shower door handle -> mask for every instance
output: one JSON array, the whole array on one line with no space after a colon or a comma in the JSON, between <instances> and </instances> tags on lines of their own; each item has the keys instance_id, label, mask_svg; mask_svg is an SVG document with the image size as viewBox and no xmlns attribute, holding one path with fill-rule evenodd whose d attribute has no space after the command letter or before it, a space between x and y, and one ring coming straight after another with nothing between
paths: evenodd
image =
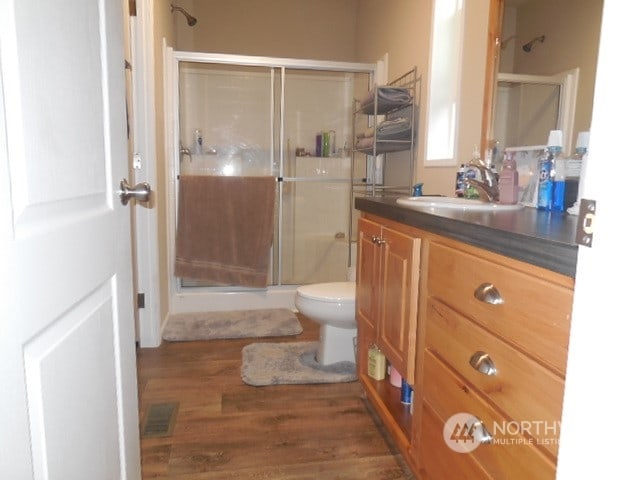
<instances>
[{"instance_id":1,"label":"shower door handle","mask_svg":"<svg viewBox=\"0 0 640 480\"><path fill-rule=\"evenodd\" d=\"M151 189L150 185L146 182L142 182L137 184L133 187L129 185L127 180L123 178L120 184L120 198L122 205L127 205L130 199L133 198L137 201L145 203L150 201Z\"/></svg>"}]
</instances>

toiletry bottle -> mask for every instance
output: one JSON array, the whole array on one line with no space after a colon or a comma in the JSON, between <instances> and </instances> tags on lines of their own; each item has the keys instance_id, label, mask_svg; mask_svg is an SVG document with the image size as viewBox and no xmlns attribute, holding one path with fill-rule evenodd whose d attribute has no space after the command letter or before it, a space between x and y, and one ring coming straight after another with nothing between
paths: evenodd
<instances>
[{"instance_id":1,"label":"toiletry bottle","mask_svg":"<svg viewBox=\"0 0 640 480\"><path fill-rule=\"evenodd\" d=\"M498 183L499 189L499 202L502 204L516 204L519 200L518 173L516 163L512 152L505 152L505 155L501 172Z\"/></svg>"},{"instance_id":2,"label":"toiletry bottle","mask_svg":"<svg viewBox=\"0 0 640 480\"><path fill-rule=\"evenodd\" d=\"M474 164L481 163L481 158L478 146L474 146L472 154L472 158L470 164L466 167L464 176L466 180L473 179L479 177L479 173L476 167L473 166ZM463 195L466 198L472 199L476 199L480 196L475 186L470 185L465 181L465 185Z\"/></svg>"},{"instance_id":3,"label":"toiletry bottle","mask_svg":"<svg viewBox=\"0 0 640 480\"><path fill-rule=\"evenodd\" d=\"M462 164L456 173L455 190L454 192L456 197L463 197L464 193L465 185L464 181L465 177L465 164Z\"/></svg>"},{"instance_id":4,"label":"toiletry bottle","mask_svg":"<svg viewBox=\"0 0 640 480\"><path fill-rule=\"evenodd\" d=\"M329 133L329 149L328 156L332 157L336 155L336 134L335 130L330 130Z\"/></svg>"},{"instance_id":5,"label":"toiletry bottle","mask_svg":"<svg viewBox=\"0 0 640 480\"><path fill-rule=\"evenodd\" d=\"M552 210L563 212L565 208L566 174L566 165L567 159L559 155L555 160L555 174L553 184L553 191Z\"/></svg>"},{"instance_id":6,"label":"toiletry bottle","mask_svg":"<svg viewBox=\"0 0 640 480\"><path fill-rule=\"evenodd\" d=\"M327 131L322 133L322 157L329 157L330 155L330 132Z\"/></svg>"},{"instance_id":7,"label":"toiletry bottle","mask_svg":"<svg viewBox=\"0 0 640 480\"><path fill-rule=\"evenodd\" d=\"M368 349L368 375L376 380L383 380L386 375L386 360L383 353L379 349L377 346L373 345Z\"/></svg>"},{"instance_id":8,"label":"toiletry bottle","mask_svg":"<svg viewBox=\"0 0 640 480\"><path fill-rule=\"evenodd\" d=\"M203 139L202 132L199 128L194 131L194 148L195 154L199 155L203 154Z\"/></svg>"},{"instance_id":9,"label":"toiletry bottle","mask_svg":"<svg viewBox=\"0 0 640 480\"><path fill-rule=\"evenodd\" d=\"M555 174L555 168L556 158L561 154L562 136L562 132L558 130L552 130L549 135L549 139L545 153L539 164L538 192L537 205L537 209L542 210L551 211L553 204L553 193Z\"/></svg>"},{"instance_id":10,"label":"toiletry bottle","mask_svg":"<svg viewBox=\"0 0 640 480\"><path fill-rule=\"evenodd\" d=\"M579 194L580 180L583 161L585 158L587 153L589 138L589 131L579 132L576 143L574 154L567 159L565 172L566 176L565 206L570 207L576 204L580 196Z\"/></svg>"},{"instance_id":11,"label":"toiletry bottle","mask_svg":"<svg viewBox=\"0 0 640 480\"><path fill-rule=\"evenodd\" d=\"M498 180L499 182L499 176L500 176L499 172L498 172L495 164L491 164L491 171L495 177L497 182Z\"/></svg>"},{"instance_id":12,"label":"toiletry bottle","mask_svg":"<svg viewBox=\"0 0 640 480\"><path fill-rule=\"evenodd\" d=\"M537 207L540 210L550 211L552 206L553 194L553 175L555 175L555 157L560 153L560 147L548 146L545 151L545 153L542 157L539 164L538 190Z\"/></svg>"}]
</instances>

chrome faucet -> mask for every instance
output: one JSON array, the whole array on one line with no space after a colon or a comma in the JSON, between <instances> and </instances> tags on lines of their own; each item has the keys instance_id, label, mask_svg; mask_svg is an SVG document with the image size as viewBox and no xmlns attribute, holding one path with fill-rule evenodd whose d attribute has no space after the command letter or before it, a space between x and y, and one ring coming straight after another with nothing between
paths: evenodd
<instances>
[{"instance_id":1,"label":"chrome faucet","mask_svg":"<svg viewBox=\"0 0 640 480\"><path fill-rule=\"evenodd\" d=\"M468 165L477 169L480 173L480 178L469 178L465 179L465 187L474 186L478 192L482 201L489 202L497 202L499 199L499 195L498 180L494 172L480 159L475 158L470 161Z\"/></svg>"}]
</instances>

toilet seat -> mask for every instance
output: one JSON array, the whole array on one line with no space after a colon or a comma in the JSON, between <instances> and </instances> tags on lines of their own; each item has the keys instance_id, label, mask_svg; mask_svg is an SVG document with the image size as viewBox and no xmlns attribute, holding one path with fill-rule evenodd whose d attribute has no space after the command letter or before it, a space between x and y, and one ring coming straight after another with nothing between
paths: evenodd
<instances>
[{"instance_id":1,"label":"toilet seat","mask_svg":"<svg viewBox=\"0 0 640 480\"><path fill-rule=\"evenodd\" d=\"M355 297L356 291L355 282L333 282L329 283L320 283L301 286L297 288L297 294L302 297L320 302L348 304L355 303Z\"/></svg>"}]
</instances>

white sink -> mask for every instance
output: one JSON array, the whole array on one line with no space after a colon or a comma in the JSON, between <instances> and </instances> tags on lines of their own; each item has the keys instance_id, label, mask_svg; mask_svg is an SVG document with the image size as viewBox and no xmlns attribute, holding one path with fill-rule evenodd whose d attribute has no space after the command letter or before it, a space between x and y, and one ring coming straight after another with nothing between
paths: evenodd
<instances>
[{"instance_id":1,"label":"white sink","mask_svg":"<svg viewBox=\"0 0 640 480\"><path fill-rule=\"evenodd\" d=\"M493 212L506 211L514 211L524 208L521 204L508 205L484 202L480 200L452 197L424 196L420 197L401 197L395 201L400 205L415 210L426 212L436 212L440 210L475 211Z\"/></svg>"}]
</instances>

